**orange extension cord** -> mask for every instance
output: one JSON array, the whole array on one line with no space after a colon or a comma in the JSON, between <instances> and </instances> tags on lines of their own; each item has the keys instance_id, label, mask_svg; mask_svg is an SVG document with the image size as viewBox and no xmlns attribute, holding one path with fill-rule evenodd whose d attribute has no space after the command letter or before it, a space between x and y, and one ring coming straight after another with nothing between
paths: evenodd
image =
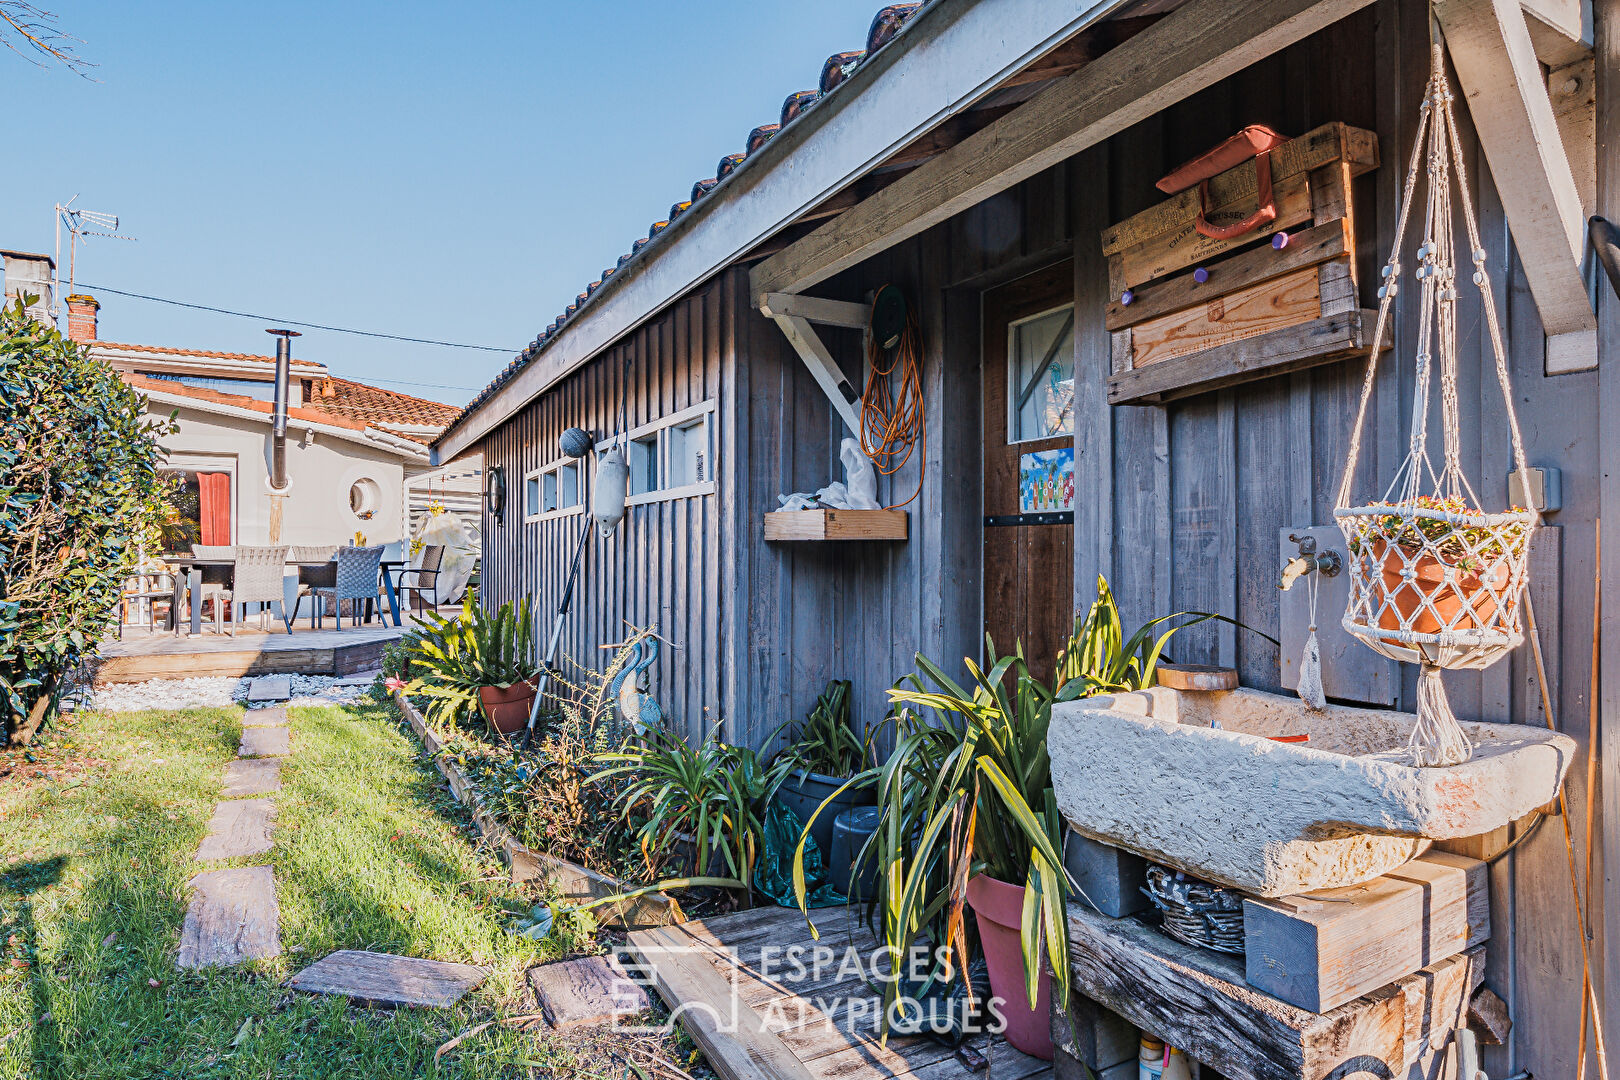
<instances>
[{"instance_id":1,"label":"orange extension cord","mask_svg":"<svg viewBox=\"0 0 1620 1080\"><path fill-rule=\"evenodd\" d=\"M915 318L908 308L905 328L898 346L891 352L882 348L872 327L868 325L867 338L868 374L862 398L861 447L879 473L887 477L898 473L909 460L917 443L925 439L926 424L921 377L922 346ZM925 456L920 462L917 488L909 499L886 508L893 509L908 505L920 496L926 473Z\"/></svg>"}]
</instances>

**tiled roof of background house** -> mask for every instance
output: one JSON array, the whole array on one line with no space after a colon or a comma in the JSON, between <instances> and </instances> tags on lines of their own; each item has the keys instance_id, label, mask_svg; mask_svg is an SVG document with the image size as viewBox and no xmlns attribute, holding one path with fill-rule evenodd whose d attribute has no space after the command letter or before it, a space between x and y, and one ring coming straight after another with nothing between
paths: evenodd
<instances>
[{"instance_id":1,"label":"tiled roof of background house","mask_svg":"<svg viewBox=\"0 0 1620 1080\"><path fill-rule=\"evenodd\" d=\"M306 404L310 408L374 426L389 428L430 428L442 430L458 413L456 407L337 377L314 379ZM398 432L418 441L429 442L432 435L424 433Z\"/></svg>"},{"instance_id":2,"label":"tiled roof of background house","mask_svg":"<svg viewBox=\"0 0 1620 1080\"><path fill-rule=\"evenodd\" d=\"M715 177L696 181L688 199L672 205L668 219L653 223L646 237L636 239L629 252L622 256L595 281L518 356L493 379L490 384L445 423L447 428L469 415L544 350L546 346L587 303L603 282L643 252L674 219L691 208L693 202L709 197L733 173L790 122L803 115L823 97L839 86L858 65L889 42L924 4L904 3L887 5L878 11L869 29L865 50L836 53L824 62L816 90L798 91L788 96L781 107L778 122L755 127L748 133L743 154L727 154L717 165Z\"/></svg>"}]
</instances>

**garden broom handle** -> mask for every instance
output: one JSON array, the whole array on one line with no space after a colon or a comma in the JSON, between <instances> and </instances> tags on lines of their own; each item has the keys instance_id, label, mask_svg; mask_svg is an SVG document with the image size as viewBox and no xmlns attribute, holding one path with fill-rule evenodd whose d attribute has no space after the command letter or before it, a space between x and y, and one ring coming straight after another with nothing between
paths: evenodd
<instances>
[{"instance_id":1,"label":"garden broom handle","mask_svg":"<svg viewBox=\"0 0 1620 1080\"><path fill-rule=\"evenodd\" d=\"M595 521L592 515L587 514L577 541L566 586L558 607L543 663L540 682L533 702L522 742L522 749L526 752L531 741L535 724L548 688L565 620L571 604L582 556L589 533Z\"/></svg>"}]
</instances>

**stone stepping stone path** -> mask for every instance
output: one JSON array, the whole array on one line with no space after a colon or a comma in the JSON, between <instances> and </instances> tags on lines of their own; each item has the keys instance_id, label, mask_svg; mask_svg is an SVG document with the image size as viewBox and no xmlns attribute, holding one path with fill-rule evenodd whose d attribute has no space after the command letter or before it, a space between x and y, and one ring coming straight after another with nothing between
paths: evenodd
<instances>
[{"instance_id":1,"label":"stone stepping stone path","mask_svg":"<svg viewBox=\"0 0 1620 1080\"><path fill-rule=\"evenodd\" d=\"M400 1006L449 1007L484 980L489 971L477 966L420 959L366 951L346 950L333 953L300 971L288 983L292 988L307 992L345 997L358 1004L391 1008Z\"/></svg>"},{"instance_id":2,"label":"stone stepping stone path","mask_svg":"<svg viewBox=\"0 0 1620 1080\"><path fill-rule=\"evenodd\" d=\"M239 758L261 758L284 757L290 754L289 730L285 727L253 727L244 729L239 749Z\"/></svg>"},{"instance_id":3,"label":"stone stepping stone path","mask_svg":"<svg viewBox=\"0 0 1620 1080\"><path fill-rule=\"evenodd\" d=\"M287 701L291 695L290 677L284 675L273 675L254 678L249 683L247 695L249 703Z\"/></svg>"},{"instance_id":4,"label":"stone stepping stone path","mask_svg":"<svg viewBox=\"0 0 1620 1080\"><path fill-rule=\"evenodd\" d=\"M252 728L285 726L289 720L284 706L275 706L251 709L244 714L243 724L244 728Z\"/></svg>"},{"instance_id":5,"label":"stone stepping stone path","mask_svg":"<svg viewBox=\"0 0 1620 1080\"><path fill-rule=\"evenodd\" d=\"M266 865L206 871L191 880L192 896L183 925L177 964L178 968L225 967L280 955L279 912L272 869ZM251 710L246 714L238 759L226 767L221 802L217 804L209 829L196 854L198 863L263 854L271 849L275 802L270 796L279 790L280 758L291 753L285 708Z\"/></svg>"},{"instance_id":6,"label":"stone stepping stone path","mask_svg":"<svg viewBox=\"0 0 1620 1080\"><path fill-rule=\"evenodd\" d=\"M271 832L275 809L274 799L268 797L219 802L210 823L210 830L196 853L197 862L206 862L262 854L272 849Z\"/></svg>"},{"instance_id":7,"label":"stone stepping stone path","mask_svg":"<svg viewBox=\"0 0 1620 1080\"><path fill-rule=\"evenodd\" d=\"M562 1029L600 1025L619 1017L636 1016L650 1008L650 1000L644 986L632 979L614 956L593 956L539 966L529 970L527 976L545 1018L553 1028Z\"/></svg>"},{"instance_id":8,"label":"stone stepping stone path","mask_svg":"<svg viewBox=\"0 0 1620 1080\"><path fill-rule=\"evenodd\" d=\"M278 758L254 758L233 760L226 766L222 796L229 799L270 794L280 790L279 773L281 762Z\"/></svg>"},{"instance_id":9,"label":"stone stepping stone path","mask_svg":"<svg viewBox=\"0 0 1620 1080\"><path fill-rule=\"evenodd\" d=\"M234 966L246 961L275 957L282 952L279 936L279 915L272 870L268 867L242 867L201 873L192 880L193 898L183 924L177 966L183 969Z\"/></svg>"},{"instance_id":10,"label":"stone stepping stone path","mask_svg":"<svg viewBox=\"0 0 1620 1080\"><path fill-rule=\"evenodd\" d=\"M225 967L280 955L279 915L273 871L268 865L204 871L191 880L192 897L183 925L177 963L180 968ZM263 854L271 850L281 759L291 754L286 709L280 706L250 710L245 714L238 758L226 767L222 795L195 858L201 863ZM480 967L348 949L331 954L294 975L288 985L297 990L345 997L359 1004L392 1008L399 1006L449 1007L484 980L489 971ZM260 679L250 687L250 698L257 698ZM279 699L288 698L285 677Z\"/></svg>"}]
</instances>

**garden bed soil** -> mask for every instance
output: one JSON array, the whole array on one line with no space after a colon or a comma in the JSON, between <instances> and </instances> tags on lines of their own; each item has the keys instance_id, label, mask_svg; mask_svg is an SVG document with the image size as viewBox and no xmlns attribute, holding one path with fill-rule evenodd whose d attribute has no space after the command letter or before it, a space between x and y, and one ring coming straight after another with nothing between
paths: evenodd
<instances>
[{"instance_id":1,"label":"garden bed soil","mask_svg":"<svg viewBox=\"0 0 1620 1080\"><path fill-rule=\"evenodd\" d=\"M564 902L582 903L615 895L633 888L617 879L523 845L485 809L472 783L459 766L442 754L443 744L402 691L395 690L392 697L432 761L445 778L457 800L468 807L481 834L492 843L509 867L514 882L537 881L556 885ZM649 893L596 911L603 926L628 929L667 925L685 921L677 901L663 893Z\"/></svg>"}]
</instances>

